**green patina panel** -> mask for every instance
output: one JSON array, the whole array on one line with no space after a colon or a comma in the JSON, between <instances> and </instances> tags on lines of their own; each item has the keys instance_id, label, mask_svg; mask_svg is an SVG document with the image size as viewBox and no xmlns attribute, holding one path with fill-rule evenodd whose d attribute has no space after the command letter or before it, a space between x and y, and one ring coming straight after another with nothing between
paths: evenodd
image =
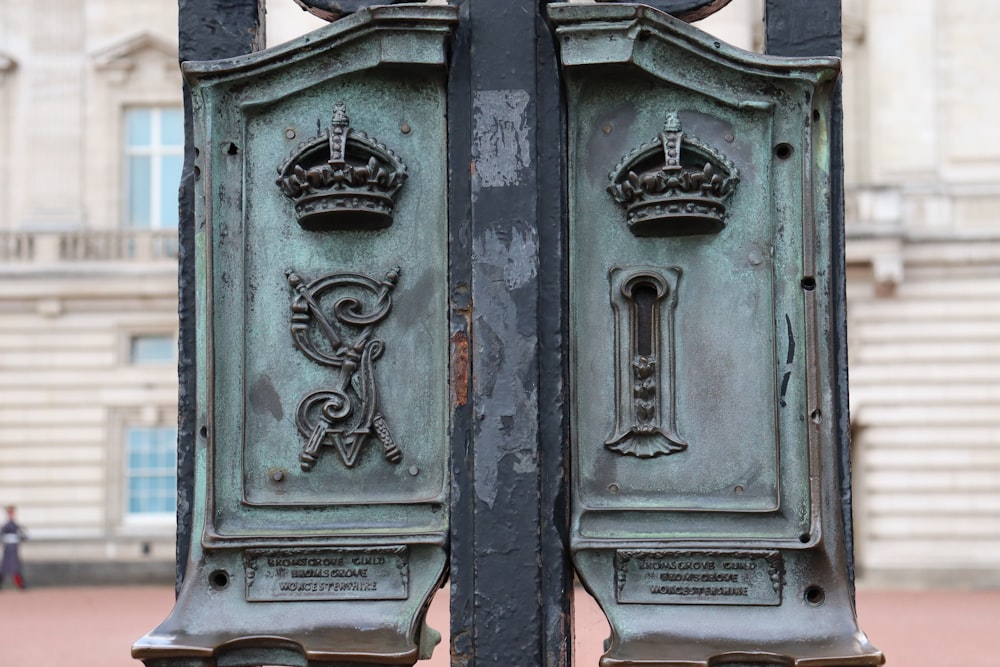
<instances>
[{"instance_id":1,"label":"green patina panel","mask_svg":"<svg viewBox=\"0 0 1000 667\"><path fill-rule=\"evenodd\" d=\"M606 61L608 36L632 43L633 36L569 26L562 29L570 105L570 296L575 359L572 363L580 529L592 537L615 536L619 522L600 517L609 511L660 511L662 528L652 518L627 530L672 537L731 536L798 540L811 522L807 386L817 371L818 350L806 344L808 322L817 315L816 291L804 297L803 280L816 280L816 272L803 259L821 254L814 231L823 220L807 207L803 187L813 169L812 90L817 83L833 76L832 63L811 63L793 76L772 74L766 66L721 67L690 48L666 49L651 25L636 41L629 62ZM642 306L627 289L663 279L663 294L650 306L653 323L638 323ZM640 337L656 337L647 351L638 349ZM747 512L762 520L748 522Z\"/></svg>"},{"instance_id":2,"label":"green patina panel","mask_svg":"<svg viewBox=\"0 0 1000 667\"><path fill-rule=\"evenodd\" d=\"M216 376L242 377L241 392L229 394L216 411L217 459L240 462L241 466L216 466L219 497L243 501L232 509L235 516L243 505L266 506L441 502L444 496L447 442L447 376L432 370L446 367L447 356L447 241L444 156L444 102L438 75L408 76L368 72L329 79L306 92L271 102L246 104L243 124L248 147L243 177L254 196L247 203L243 223L219 232L243 240L242 245L218 245L212 261L218 288L214 297ZM358 229L348 220L346 228L306 229L296 223L292 202L275 183L278 166L287 160L295 164L299 145L326 131L334 110L329 100L343 101L350 128L390 147L406 170L388 226L381 229ZM367 363L371 365L373 402L401 455L397 462L389 459L374 429L364 441L340 449L331 434L325 439L308 471L302 469L300 453L319 420L325 394L315 398L316 406L301 404L314 391L354 400L353 412L363 409L354 386ZM333 313L339 298L356 298L363 313L376 312L382 284L391 271L396 276L384 299L388 312L372 325L352 326ZM363 364L360 349L354 376L338 369L339 356L323 331L332 326L341 344L350 349L366 336L381 349ZM330 359L318 361L298 347L292 334L293 304L312 301L326 319L307 311L302 337ZM333 188L331 198L357 199L357 193ZM348 431L358 425L351 415L342 421ZM305 297L288 280L298 275ZM328 285L307 286L331 275ZM314 206L326 205L313 194ZM220 513L220 524L232 517Z\"/></svg>"},{"instance_id":3,"label":"green patina panel","mask_svg":"<svg viewBox=\"0 0 1000 667\"><path fill-rule=\"evenodd\" d=\"M282 47L227 61L185 64L196 116L198 397L199 440L197 452L194 533L199 536L174 613L134 647L133 654L149 662L164 659L220 660L219 664L412 664L435 644L439 634L421 624L428 599L444 578L448 527L449 411L448 360L449 346L445 45L458 13L448 6L404 6L367 9Z\"/></svg>"},{"instance_id":4,"label":"green patina panel","mask_svg":"<svg viewBox=\"0 0 1000 667\"><path fill-rule=\"evenodd\" d=\"M573 458L571 548L579 576L607 614L613 632L601 667L741 664L878 665L883 659L856 627L846 572L832 405L829 125L839 63L834 59L781 59L742 52L654 9L638 5L552 4L548 11L556 26L568 109L569 219L568 235L571 445Z\"/></svg>"}]
</instances>

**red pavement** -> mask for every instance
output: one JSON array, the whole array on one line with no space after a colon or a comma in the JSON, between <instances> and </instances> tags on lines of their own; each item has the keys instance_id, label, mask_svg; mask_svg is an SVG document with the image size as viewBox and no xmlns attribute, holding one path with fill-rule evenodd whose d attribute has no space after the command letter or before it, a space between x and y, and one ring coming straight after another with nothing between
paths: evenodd
<instances>
[{"instance_id":1,"label":"red pavement","mask_svg":"<svg viewBox=\"0 0 1000 667\"><path fill-rule=\"evenodd\" d=\"M172 608L173 590L165 587L105 588L40 588L21 593L5 587L0 593L0 667L142 667L128 656L131 643L160 622ZM886 653L890 667L1000 667L1000 651L994 643L1000 635L1000 591L858 591L859 622L874 643ZM577 667L595 667L608 626L586 594L579 594L577 605ZM447 601L443 590L432 606L430 624L437 629L447 629ZM441 644L431 661L421 663L421 667L448 667L446 644Z\"/></svg>"}]
</instances>

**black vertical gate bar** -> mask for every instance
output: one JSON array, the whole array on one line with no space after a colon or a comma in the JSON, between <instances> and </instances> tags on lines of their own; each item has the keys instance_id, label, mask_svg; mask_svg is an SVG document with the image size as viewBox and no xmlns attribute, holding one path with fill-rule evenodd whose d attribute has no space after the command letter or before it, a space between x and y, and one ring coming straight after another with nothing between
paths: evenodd
<instances>
[{"instance_id":1,"label":"black vertical gate bar","mask_svg":"<svg viewBox=\"0 0 1000 667\"><path fill-rule=\"evenodd\" d=\"M452 594L452 664L461 667L477 665L570 666L572 575L566 552L566 480L561 349L563 338L562 280L563 149L560 93L551 34L541 17L539 0L466 0L460 3L461 21L454 41L449 86L449 137L453 366L455 390L451 558ZM468 342L471 373L465 376L461 343Z\"/></svg>"},{"instance_id":2,"label":"black vertical gate bar","mask_svg":"<svg viewBox=\"0 0 1000 667\"><path fill-rule=\"evenodd\" d=\"M568 554L570 502L569 490L571 465L567 403L568 351L566 347L568 320L568 273L565 258L567 219L566 119L554 31L540 13L537 17L537 122L538 150L539 292L538 303L539 369L540 497L541 520L540 533L540 561L542 565L541 599L543 607L543 664L547 667L571 667L572 661L574 571ZM540 12L545 12L544 2L538 2Z\"/></svg>"},{"instance_id":3,"label":"black vertical gate bar","mask_svg":"<svg viewBox=\"0 0 1000 667\"><path fill-rule=\"evenodd\" d=\"M194 312L195 290L195 224L194 207L195 157L192 129L192 112L190 92L186 84L183 88L185 140L184 161L179 192L179 239L178 302L179 324L178 357L179 403L177 458L178 480L177 497L176 588L179 592L184 575L191 541L192 505L194 486L194 454L197 431L195 404L195 329ZM217 59L246 54L264 47L264 0L178 0L178 17L179 61Z\"/></svg>"},{"instance_id":4,"label":"black vertical gate bar","mask_svg":"<svg viewBox=\"0 0 1000 667\"><path fill-rule=\"evenodd\" d=\"M836 426L841 467L839 472L849 579L853 586L854 572L851 479L851 459L848 384L844 210L843 112L841 88L839 82L833 101L831 124L831 252L832 256L831 295L833 332ZM772 55L805 57L814 56L842 56L842 0L814 0L804 12L801 0L765 0L765 52Z\"/></svg>"}]
</instances>

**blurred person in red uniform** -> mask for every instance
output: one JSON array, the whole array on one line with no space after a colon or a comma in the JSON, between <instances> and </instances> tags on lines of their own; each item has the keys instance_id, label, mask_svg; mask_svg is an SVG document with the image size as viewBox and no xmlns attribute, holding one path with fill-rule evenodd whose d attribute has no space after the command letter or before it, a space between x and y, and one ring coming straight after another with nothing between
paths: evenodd
<instances>
[{"instance_id":1,"label":"blurred person in red uniform","mask_svg":"<svg viewBox=\"0 0 1000 667\"><path fill-rule=\"evenodd\" d=\"M19 543L25 539L25 532L15 521L16 507L11 505L6 507L8 520L0 529L3 545L3 557L0 566L0 585L2 585L3 579L8 576L12 577L16 586L21 589L25 589L25 583L21 571L21 566L19 554Z\"/></svg>"}]
</instances>

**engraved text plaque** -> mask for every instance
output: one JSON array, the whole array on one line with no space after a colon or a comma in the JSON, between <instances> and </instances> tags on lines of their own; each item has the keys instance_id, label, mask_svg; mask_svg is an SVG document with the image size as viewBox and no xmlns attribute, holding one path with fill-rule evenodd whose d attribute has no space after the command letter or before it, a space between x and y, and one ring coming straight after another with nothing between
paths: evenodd
<instances>
[{"instance_id":1,"label":"engraved text plaque","mask_svg":"<svg viewBox=\"0 0 1000 667\"><path fill-rule=\"evenodd\" d=\"M780 606L784 571L780 553L776 551L730 551L618 550L616 554L617 602L622 603L645 604L687 604Z\"/></svg>"},{"instance_id":2,"label":"engraved text plaque","mask_svg":"<svg viewBox=\"0 0 1000 667\"><path fill-rule=\"evenodd\" d=\"M376 600L408 599L409 561L406 546L384 548L249 550L245 555L247 601L277 601Z\"/></svg>"}]
</instances>

